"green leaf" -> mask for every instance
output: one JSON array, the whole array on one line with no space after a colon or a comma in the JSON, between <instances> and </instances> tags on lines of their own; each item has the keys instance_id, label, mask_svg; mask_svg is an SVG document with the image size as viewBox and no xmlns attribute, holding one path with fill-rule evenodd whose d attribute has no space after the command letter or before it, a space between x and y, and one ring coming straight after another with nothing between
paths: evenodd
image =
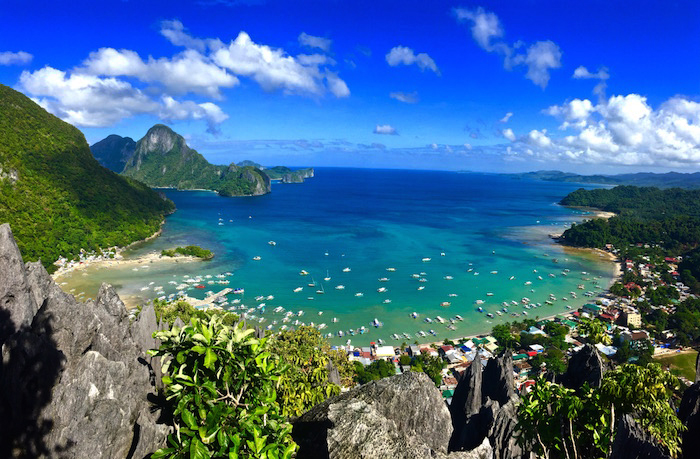
<instances>
[{"instance_id":1,"label":"green leaf","mask_svg":"<svg viewBox=\"0 0 700 459\"><path fill-rule=\"evenodd\" d=\"M213 369L214 365L214 364L218 359L216 353L211 349L207 349L205 356L204 363L205 368L212 369Z\"/></svg>"},{"instance_id":2,"label":"green leaf","mask_svg":"<svg viewBox=\"0 0 700 459\"><path fill-rule=\"evenodd\" d=\"M189 411L185 409L184 409L181 414L182 418L185 423L189 428L194 430L198 428L198 424L194 415Z\"/></svg>"},{"instance_id":3,"label":"green leaf","mask_svg":"<svg viewBox=\"0 0 700 459\"><path fill-rule=\"evenodd\" d=\"M211 455L206 447L198 438L194 437L191 442L190 447L190 459L210 459Z\"/></svg>"},{"instance_id":4,"label":"green leaf","mask_svg":"<svg viewBox=\"0 0 700 459\"><path fill-rule=\"evenodd\" d=\"M176 449L174 448L161 448L151 455L150 459L159 459L170 456L172 453L176 451Z\"/></svg>"}]
</instances>

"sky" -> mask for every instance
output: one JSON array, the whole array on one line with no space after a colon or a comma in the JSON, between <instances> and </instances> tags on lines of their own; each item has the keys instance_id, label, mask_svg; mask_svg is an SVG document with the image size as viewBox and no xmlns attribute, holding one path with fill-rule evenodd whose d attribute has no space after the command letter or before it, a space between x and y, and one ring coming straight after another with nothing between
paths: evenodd
<instances>
[{"instance_id":1,"label":"sky","mask_svg":"<svg viewBox=\"0 0 700 459\"><path fill-rule=\"evenodd\" d=\"M0 82L24 93L53 114L80 128L90 145L113 133L138 140L156 123L168 124L209 160L220 165L250 159L265 165L366 167L511 172L553 169L583 173L700 171L700 1L576 1L504 0L476 1L410 0L394 1L156 0L74 1L0 0Z\"/></svg>"}]
</instances>

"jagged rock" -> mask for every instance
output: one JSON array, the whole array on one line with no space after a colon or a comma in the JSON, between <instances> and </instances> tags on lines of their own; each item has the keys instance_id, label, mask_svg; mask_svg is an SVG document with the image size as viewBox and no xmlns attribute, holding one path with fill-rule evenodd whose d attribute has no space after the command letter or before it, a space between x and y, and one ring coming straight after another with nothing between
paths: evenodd
<instances>
[{"instance_id":1,"label":"jagged rock","mask_svg":"<svg viewBox=\"0 0 700 459\"><path fill-rule=\"evenodd\" d=\"M671 457L646 430L637 423L631 416L626 414L618 422L615 438L613 442L610 459L671 459Z\"/></svg>"},{"instance_id":2,"label":"jagged rock","mask_svg":"<svg viewBox=\"0 0 700 459\"><path fill-rule=\"evenodd\" d=\"M137 346L145 351L159 348L160 342L153 337L154 331L161 330L161 325L157 321L154 305L151 302L143 307L136 320L131 327L131 334ZM160 357L151 357L146 354L142 358L142 363L147 366L150 376L151 385L158 388L162 388L162 384L161 361Z\"/></svg>"},{"instance_id":3,"label":"jagged rock","mask_svg":"<svg viewBox=\"0 0 700 459\"><path fill-rule=\"evenodd\" d=\"M492 447L494 457L501 459L518 459L524 456L526 453L518 443L515 435L517 422L517 409L518 400L516 396L503 405L499 405L496 401L489 401L485 406L481 416L484 423L490 425L487 436Z\"/></svg>"},{"instance_id":4,"label":"jagged rock","mask_svg":"<svg viewBox=\"0 0 700 459\"><path fill-rule=\"evenodd\" d=\"M22 328L29 326L38 308L37 304L29 289L27 276L19 249L14 239L9 224L1 224L0 229L0 273L2 277L0 284L0 310L3 314L0 319L0 346L10 334Z\"/></svg>"},{"instance_id":5,"label":"jagged rock","mask_svg":"<svg viewBox=\"0 0 700 459\"><path fill-rule=\"evenodd\" d=\"M696 358L696 370L695 377L694 381L695 383L700 382L700 353L699 353Z\"/></svg>"},{"instance_id":6,"label":"jagged rock","mask_svg":"<svg viewBox=\"0 0 700 459\"><path fill-rule=\"evenodd\" d=\"M339 459L389 457L396 459L403 458L433 458L439 454L447 455L447 447L452 429L449 414L440 394L428 376L423 373L409 372L400 375L371 382L325 401L294 420L292 436L299 446L298 458L335 458Z\"/></svg>"},{"instance_id":7,"label":"jagged rock","mask_svg":"<svg viewBox=\"0 0 700 459\"><path fill-rule=\"evenodd\" d=\"M502 405L508 402L514 395L514 379L512 353L510 349L506 349L497 358L489 360L483 374L482 399L485 404L487 398L494 400Z\"/></svg>"},{"instance_id":8,"label":"jagged rock","mask_svg":"<svg viewBox=\"0 0 700 459\"><path fill-rule=\"evenodd\" d=\"M569 360L567 371L562 375L561 382L566 387L577 390L583 386L586 382L592 387L599 387L602 382L603 374L605 370L602 360L598 352L594 346L590 344L586 344L581 350L574 354Z\"/></svg>"},{"instance_id":9,"label":"jagged rock","mask_svg":"<svg viewBox=\"0 0 700 459\"><path fill-rule=\"evenodd\" d=\"M39 309L26 326L21 322L11 322L15 330L2 344L2 363L0 377L0 457L64 457L119 458L132 457L135 452L144 456L164 444L166 428L156 425L157 413L152 413L147 397L151 390L149 370L138 360L145 356L144 351L137 343L130 328L127 313L122 302L110 286L102 285L95 302L79 303L55 284L40 263L29 263L25 266L14 262L5 264L0 271L0 286L13 285L12 300L3 304L12 304L15 310L28 310L26 303L38 305ZM0 260L16 260L19 254L10 239L0 236ZM0 234L7 236L8 229L0 229Z\"/></svg>"},{"instance_id":10,"label":"jagged rock","mask_svg":"<svg viewBox=\"0 0 700 459\"><path fill-rule=\"evenodd\" d=\"M482 405L482 366L479 360L475 360L462 374L455 389L449 409L451 416L453 428L453 432L448 449L452 451L471 450L480 444L487 434L488 426L484 426L480 421L479 415Z\"/></svg>"},{"instance_id":11,"label":"jagged rock","mask_svg":"<svg viewBox=\"0 0 700 459\"><path fill-rule=\"evenodd\" d=\"M682 437L682 445L683 457L688 458L700 451L700 383L697 382L684 391L678 413L679 418L687 428Z\"/></svg>"},{"instance_id":12,"label":"jagged rock","mask_svg":"<svg viewBox=\"0 0 700 459\"><path fill-rule=\"evenodd\" d=\"M485 438L481 444L475 448L469 451L459 452L451 452L446 456L438 455L434 457L439 458L445 457L445 459L491 459L494 457L493 450L487 438Z\"/></svg>"},{"instance_id":13,"label":"jagged rock","mask_svg":"<svg viewBox=\"0 0 700 459\"><path fill-rule=\"evenodd\" d=\"M335 384L340 386L341 384L341 380L340 376L339 371L335 366L331 360L329 360L327 365L326 366L327 369L329 373L328 380L330 383Z\"/></svg>"}]
</instances>

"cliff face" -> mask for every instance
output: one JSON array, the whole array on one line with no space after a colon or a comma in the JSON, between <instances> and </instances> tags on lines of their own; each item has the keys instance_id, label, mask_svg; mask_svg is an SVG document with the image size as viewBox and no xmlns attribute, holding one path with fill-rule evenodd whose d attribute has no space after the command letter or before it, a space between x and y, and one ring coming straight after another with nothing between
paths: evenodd
<instances>
[{"instance_id":1,"label":"cliff face","mask_svg":"<svg viewBox=\"0 0 700 459\"><path fill-rule=\"evenodd\" d=\"M150 335L155 330L155 314L148 310L131 326L124 305L110 286L103 285L95 301L79 303L55 284L40 263L23 263L8 224L0 226L0 344L2 348L2 362L0 366L0 457L75 457L110 458L143 457L164 444L168 430L157 422L158 413L152 413L148 398L153 392L154 374L145 355L145 350L155 345Z\"/></svg>"},{"instance_id":2,"label":"cliff face","mask_svg":"<svg viewBox=\"0 0 700 459\"><path fill-rule=\"evenodd\" d=\"M165 125L155 125L136 144L134 152L125 164L122 174L143 182L152 187L173 187L179 189L205 189L217 191L224 196L245 196L266 194L270 192L269 178L257 168L250 166L239 168L234 165L228 166L211 165L202 155L188 146L184 138Z\"/></svg>"},{"instance_id":3,"label":"cliff face","mask_svg":"<svg viewBox=\"0 0 700 459\"><path fill-rule=\"evenodd\" d=\"M314 169L310 168L291 170L290 168L282 166L275 166L277 167L267 168L264 172L273 180L278 180L282 183L303 183L305 179L314 177Z\"/></svg>"}]
</instances>

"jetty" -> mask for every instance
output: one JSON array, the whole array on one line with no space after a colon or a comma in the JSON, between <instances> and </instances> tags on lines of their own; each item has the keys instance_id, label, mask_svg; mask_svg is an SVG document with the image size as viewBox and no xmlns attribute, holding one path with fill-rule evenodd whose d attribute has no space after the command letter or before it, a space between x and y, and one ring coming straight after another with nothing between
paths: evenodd
<instances>
[{"instance_id":1,"label":"jetty","mask_svg":"<svg viewBox=\"0 0 700 459\"><path fill-rule=\"evenodd\" d=\"M187 300L193 307L198 308L205 306L211 305L215 303L217 299L226 295L234 290L231 288L226 288L205 298L201 300L191 298L187 298Z\"/></svg>"}]
</instances>

